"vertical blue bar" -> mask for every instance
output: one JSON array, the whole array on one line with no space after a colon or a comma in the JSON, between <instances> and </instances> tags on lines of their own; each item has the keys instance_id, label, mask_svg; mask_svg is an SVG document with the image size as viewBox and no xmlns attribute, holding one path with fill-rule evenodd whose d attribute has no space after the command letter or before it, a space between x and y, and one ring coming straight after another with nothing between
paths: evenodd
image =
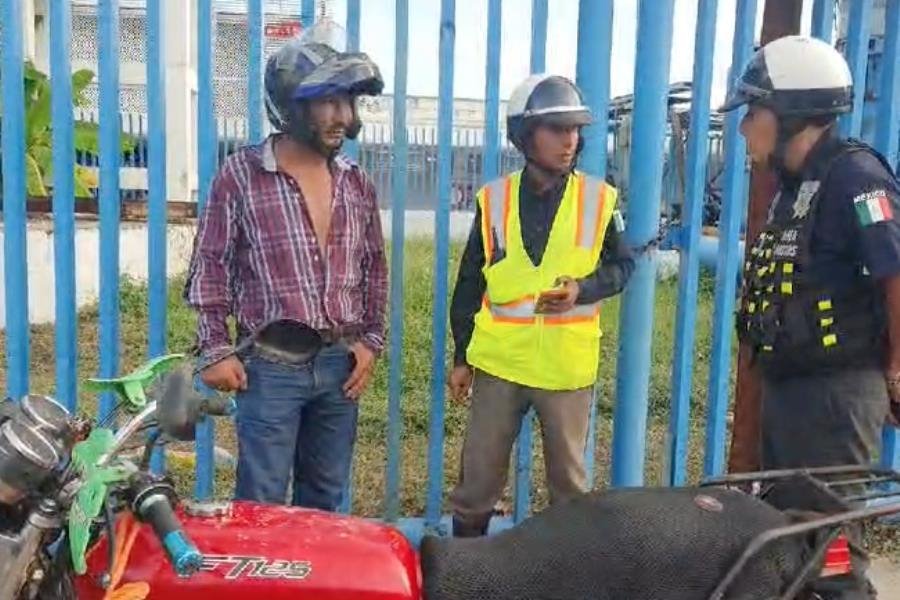
<instances>
[{"instance_id":1,"label":"vertical blue bar","mask_svg":"<svg viewBox=\"0 0 900 600\"><path fill-rule=\"evenodd\" d=\"M546 52L548 17L548 0L532 0L532 19L531 23L532 27L531 38L531 59L530 64L532 73L543 73L546 68Z\"/></svg>"},{"instance_id":2,"label":"vertical blue bar","mask_svg":"<svg viewBox=\"0 0 900 600\"><path fill-rule=\"evenodd\" d=\"M878 127L875 134L875 146L887 159L891 165L898 165L898 146L900 135L900 0L887 0L885 15L885 38L882 56L881 81L881 89L878 101ZM896 469L900 468L900 446L897 439L897 429L887 425L883 432L882 467Z\"/></svg>"},{"instance_id":3,"label":"vertical blue bar","mask_svg":"<svg viewBox=\"0 0 900 600\"><path fill-rule=\"evenodd\" d=\"M440 44L439 48L438 167L438 194L435 227L436 250L434 280L431 399L429 433L427 498L426 505L426 527L436 527L440 521L443 480L443 451L444 441L446 344L448 299L449 243L449 226L452 174L451 170L453 125L455 18L455 0L441 0Z\"/></svg>"},{"instance_id":4,"label":"vertical blue bar","mask_svg":"<svg viewBox=\"0 0 900 600\"><path fill-rule=\"evenodd\" d=\"M353 52L359 51L360 47L360 0L347 0L347 18L346 25L347 33L348 51ZM347 140L344 147L344 153L354 160L358 160L359 156L359 140Z\"/></svg>"},{"instance_id":5,"label":"vertical blue bar","mask_svg":"<svg viewBox=\"0 0 900 600\"><path fill-rule=\"evenodd\" d=\"M213 19L212 0L198 0L198 39L197 43L198 63L198 147L198 213L203 210L217 166L216 154L217 136L213 81ZM195 483L195 495L197 499L207 500L212 497L214 490L214 445L215 433L214 420L205 417L197 426L196 447L197 461Z\"/></svg>"},{"instance_id":6,"label":"vertical blue bar","mask_svg":"<svg viewBox=\"0 0 900 600\"><path fill-rule=\"evenodd\" d=\"M500 103L499 94L500 72L502 13L502 0L489 0L488 13L485 106L485 132L483 162L483 181L488 182L497 178L499 174L499 160L500 138L499 119Z\"/></svg>"},{"instance_id":7,"label":"vertical blue bar","mask_svg":"<svg viewBox=\"0 0 900 600\"><path fill-rule=\"evenodd\" d=\"M301 9L301 22L304 30L313 26L315 22L315 0L302 0Z\"/></svg>"},{"instance_id":8,"label":"vertical blue bar","mask_svg":"<svg viewBox=\"0 0 900 600\"><path fill-rule=\"evenodd\" d=\"M865 95L869 45L870 19L872 0L854 0L851 4L850 9L847 36L846 58L851 70L854 87L853 108L852 113L841 116L840 123L840 132L847 137L859 137L861 133L864 99Z\"/></svg>"},{"instance_id":9,"label":"vertical blue bar","mask_svg":"<svg viewBox=\"0 0 900 600\"><path fill-rule=\"evenodd\" d=\"M405 215L408 190L408 142L406 124L409 19L408 0L396 0L395 11L395 62L393 120L394 161L393 168L391 218L391 244L390 357L388 421L388 456L386 490L386 516L389 521L394 521L399 517L400 503L400 443L402 424L401 404L402 382L403 318L404 309L403 294Z\"/></svg>"},{"instance_id":10,"label":"vertical blue bar","mask_svg":"<svg viewBox=\"0 0 900 600\"><path fill-rule=\"evenodd\" d=\"M5 24L2 37L2 61L0 65L2 92L2 145L0 149L3 179L4 259L4 283L6 318L7 395L16 399L27 393L29 385L29 328L27 272L27 226L26 201L24 67L24 53L22 31L23 18L22 3L6 1L0 3L0 16Z\"/></svg>"},{"instance_id":11,"label":"vertical blue bar","mask_svg":"<svg viewBox=\"0 0 900 600\"><path fill-rule=\"evenodd\" d=\"M667 110L668 84L674 0L641 0L639 7L632 138L633 142L630 158L631 175L625 242L632 246L643 245L656 236L658 232ZM618 361L617 398L614 425L611 484L615 486L642 485L645 454L647 411L656 269L655 254L646 254L637 258L635 270L621 304L620 325L621 338Z\"/></svg>"},{"instance_id":12,"label":"vertical blue bar","mask_svg":"<svg viewBox=\"0 0 900 600\"><path fill-rule=\"evenodd\" d=\"M716 270L716 292L714 310L709 391L704 476L713 476L723 472L725 463L726 414L729 402L729 385L732 362L732 335L738 270L742 258L740 252L740 227L745 213L748 190L746 167L746 147L739 133L739 123L746 109L741 109L728 114L725 121L724 146L725 160L723 209L719 229L720 235L719 252ZM730 85L734 85L751 56L754 40L754 26L756 18L756 0L738 0Z\"/></svg>"},{"instance_id":13,"label":"vertical blue bar","mask_svg":"<svg viewBox=\"0 0 900 600\"><path fill-rule=\"evenodd\" d=\"M831 43L833 33L835 4L834 0L814 0L812 12L812 20L811 35L826 42Z\"/></svg>"},{"instance_id":14,"label":"vertical blue bar","mask_svg":"<svg viewBox=\"0 0 900 600\"><path fill-rule=\"evenodd\" d=\"M99 341L100 377L110 378L118 376L119 360L119 236L120 202L119 173L121 156L120 149L121 120L119 109L119 0L98 0L99 24L98 52L99 56L99 135L100 164L99 183L100 256ZM101 394L99 416L104 419L115 406L116 399L112 393Z\"/></svg>"},{"instance_id":15,"label":"vertical blue bar","mask_svg":"<svg viewBox=\"0 0 900 600\"><path fill-rule=\"evenodd\" d=\"M672 384L673 398L670 419L667 482L676 487L685 483L689 436L689 423L693 368L699 275L699 241L705 192L709 150L709 127L713 53L716 30L718 0L699 0L696 30L690 127L687 145L684 218L681 239L679 285Z\"/></svg>"},{"instance_id":16,"label":"vertical blue bar","mask_svg":"<svg viewBox=\"0 0 900 600\"><path fill-rule=\"evenodd\" d=\"M148 252L149 296L148 300L149 322L148 337L150 358L165 354L167 347L167 200L165 78L165 42L163 25L165 0L147 0L147 40L146 47L148 124L147 128L148 216ZM152 457L151 467L157 474L164 470L164 453L158 447Z\"/></svg>"},{"instance_id":17,"label":"vertical blue bar","mask_svg":"<svg viewBox=\"0 0 900 600\"><path fill-rule=\"evenodd\" d=\"M248 38L249 42L248 61L248 88L247 92L248 104L248 142L254 144L260 142L263 136L262 130L263 106L262 88L263 84L263 0L248 0L247 8L248 14Z\"/></svg>"},{"instance_id":18,"label":"vertical blue bar","mask_svg":"<svg viewBox=\"0 0 900 600\"><path fill-rule=\"evenodd\" d=\"M516 446L515 491L514 496L513 517L514 523L519 523L528 516L531 502L531 480L533 456L533 438L534 410L530 409L523 419ZM545 72L548 11L547 0L533 0L532 7L532 34L530 64L530 70L532 74Z\"/></svg>"},{"instance_id":19,"label":"vertical blue bar","mask_svg":"<svg viewBox=\"0 0 900 600\"><path fill-rule=\"evenodd\" d=\"M75 410L77 402L77 312L75 290L74 171L74 120L72 106L72 87L70 58L71 20L71 2L67 0L54 0L49 4L52 101L53 184L55 303L56 398L71 411Z\"/></svg>"},{"instance_id":20,"label":"vertical blue bar","mask_svg":"<svg viewBox=\"0 0 900 600\"><path fill-rule=\"evenodd\" d=\"M610 64L612 45L613 0L579 0L578 42L576 72L576 80L593 115L594 124L584 129L582 133L585 143L580 160L580 168L585 172L603 178L606 172L608 138L608 109L610 90ZM596 445L596 421L599 386L594 385L587 442L585 449L585 465L589 486L594 480L594 456Z\"/></svg>"},{"instance_id":21,"label":"vertical blue bar","mask_svg":"<svg viewBox=\"0 0 900 600\"><path fill-rule=\"evenodd\" d=\"M580 160L580 168L586 172L601 178L606 175L609 132L608 125L608 111L610 91L610 65L612 46L613 0L580 0L579 7L578 38L578 55L576 69L576 81L584 95L593 115L594 124L583 130L585 144Z\"/></svg>"}]
</instances>

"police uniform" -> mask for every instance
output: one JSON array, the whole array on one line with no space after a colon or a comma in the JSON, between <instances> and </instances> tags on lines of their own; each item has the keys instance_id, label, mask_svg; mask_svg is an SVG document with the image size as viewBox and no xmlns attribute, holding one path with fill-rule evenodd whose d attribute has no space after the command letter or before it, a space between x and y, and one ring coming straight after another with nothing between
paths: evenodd
<instances>
[{"instance_id":1,"label":"police uniform","mask_svg":"<svg viewBox=\"0 0 900 600\"><path fill-rule=\"evenodd\" d=\"M887 323L881 279L900 274L900 186L884 159L868 146L826 133L810 153L800 176L783 176L781 188L771 207L768 223L754 245L746 269L738 326L740 338L751 346L764 375L763 388L762 468L868 464L877 450L888 405L884 374L887 346Z\"/></svg>"},{"instance_id":2,"label":"police uniform","mask_svg":"<svg viewBox=\"0 0 900 600\"><path fill-rule=\"evenodd\" d=\"M835 120L853 110L854 83L847 61L832 45L812 37L791 35L776 39L755 52L720 110L726 113L748 104L753 112L741 128L765 136L765 130L753 127L755 116L766 111L778 121L769 161L780 173L780 189L773 201L766 227L754 242L745 271L737 323L739 337L750 348L762 374L761 464L764 469L793 468L872 463L890 402L884 373L888 349L888 321L883 281L900 275L900 232L897 178L883 157L861 142L839 139L833 132ZM824 598L871 598L871 587L864 582L866 563L857 528L850 528L854 544L852 573L816 580L810 590ZM824 130L799 169L788 169L786 160L796 136L810 132L810 127ZM805 495L793 494L786 508L815 510ZM846 497L854 496L855 489L844 487L839 491Z\"/></svg>"},{"instance_id":3,"label":"police uniform","mask_svg":"<svg viewBox=\"0 0 900 600\"><path fill-rule=\"evenodd\" d=\"M761 468L774 469L872 463L876 456L889 403L884 376L887 349L887 318L881 281L900 274L900 185L885 160L874 150L858 142L841 139L828 132L812 150L799 176L783 175L765 227L752 248L746 269L738 323L739 337L752 348L763 375L762 395ZM862 574L868 561L864 551L854 543L853 565L861 583L853 583L853 575L824 579L816 584L816 591L828 598L868 598ZM850 538L859 543L860 531L853 527Z\"/></svg>"}]
</instances>

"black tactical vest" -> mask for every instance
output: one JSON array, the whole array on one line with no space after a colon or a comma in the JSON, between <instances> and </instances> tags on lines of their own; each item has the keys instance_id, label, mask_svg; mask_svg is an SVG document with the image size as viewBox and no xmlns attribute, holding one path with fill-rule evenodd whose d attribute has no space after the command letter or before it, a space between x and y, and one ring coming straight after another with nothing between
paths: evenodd
<instances>
[{"instance_id":1,"label":"black tactical vest","mask_svg":"<svg viewBox=\"0 0 900 600\"><path fill-rule=\"evenodd\" d=\"M831 168L837 158L849 152L868 151L882 159L867 146L851 140L841 140L817 160L819 166L811 174L813 178L802 182L794 194L792 190L779 192L774 200L768 223L751 249L749 259L745 265L741 300L737 318L738 337L753 348L755 357L768 376L806 375L824 370L877 364L883 352L886 328L882 294L860 264L852 281L838 285L809 273L811 240L822 190L827 189L829 179L840 175Z\"/></svg>"}]
</instances>

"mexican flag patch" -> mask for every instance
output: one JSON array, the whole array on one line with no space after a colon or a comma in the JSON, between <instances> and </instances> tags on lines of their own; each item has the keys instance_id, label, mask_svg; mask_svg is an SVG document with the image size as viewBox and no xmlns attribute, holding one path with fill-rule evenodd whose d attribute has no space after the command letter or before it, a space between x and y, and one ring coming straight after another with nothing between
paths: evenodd
<instances>
[{"instance_id":1,"label":"mexican flag patch","mask_svg":"<svg viewBox=\"0 0 900 600\"><path fill-rule=\"evenodd\" d=\"M856 213L861 225L866 226L893 219L893 212L890 200L885 190L878 190L862 194L854 198L854 205Z\"/></svg>"}]
</instances>

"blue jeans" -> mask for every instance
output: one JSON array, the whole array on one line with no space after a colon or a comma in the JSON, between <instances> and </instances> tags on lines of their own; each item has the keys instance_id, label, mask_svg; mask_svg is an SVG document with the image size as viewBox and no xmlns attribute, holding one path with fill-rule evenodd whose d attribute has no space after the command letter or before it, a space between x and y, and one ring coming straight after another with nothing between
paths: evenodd
<instances>
[{"instance_id":1,"label":"blue jeans","mask_svg":"<svg viewBox=\"0 0 900 600\"><path fill-rule=\"evenodd\" d=\"M351 371L351 361L348 349L343 343L325 347L315 359L301 366L284 365L253 356L245 360L248 388L237 395L237 430L239 450L235 499L280 504L285 502L289 480L293 469L293 505L332 511L338 510L349 474L356 435L358 405L341 390Z\"/></svg>"}]
</instances>

